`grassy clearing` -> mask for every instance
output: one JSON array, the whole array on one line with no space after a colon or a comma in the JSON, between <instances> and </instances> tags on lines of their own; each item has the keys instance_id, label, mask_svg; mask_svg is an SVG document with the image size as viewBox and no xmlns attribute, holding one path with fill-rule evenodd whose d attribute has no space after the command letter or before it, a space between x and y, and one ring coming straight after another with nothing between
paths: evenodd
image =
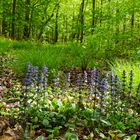
<instances>
[{"instance_id":1,"label":"grassy clearing","mask_svg":"<svg viewBox=\"0 0 140 140\"><path fill-rule=\"evenodd\" d=\"M43 43L43 44L35 42L29 41L12 41L8 39L2 38L0 38L0 54L7 54L14 57L16 60L10 64L9 64L16 73L21 74L24 72L26 66L29 62L37 66L42 67L42 65L46 65L49 69L65 70L69 70L75 68L84 70L88 68L91 68L96 67L102 70L104 69L109 70L109 66L108 63L112 61L114 62L115 58L120 57L120 53L118 53L118 57L115 50L110 50L108 51L106 47L100 46L100 47L91 40L84 44L80 44L76 42L68 42L64 44L60 43L53 45L55 44L47 44ZM127 60L130 55L129 59L134 58L138 60L139 58L137 52L135 54L135 52L131 54L129 52L125 52L127 58L123 58ZM122 54L124 53L123 51Z\"/></svg>"},{"instance_id":2,"label":"grassy clearing","mask_svg":"<svg viewBox=\"0 0 140 140\"><path fill-rule=\"evenodd\" d=\"M88 67L93 67L96 65L97 67L99 66L98 63L95 63L95 61L94 57L91 56L92 52L93 51L89 51L88 48L80 47L82 46L77 43L73 43L71 42L64 44L54 44L56 45L44 44L43 45L36 43L32 42L28 42L22 41L22 42L7 40L9 39L0 39L1 47L2 45L1 49L0 54L7 53L11 56L15 56L13 57L17 59L11 64L12 70L13 68L15 72L20 74L24 72L26 66L29 62L37 66L42 67L42 65L46 65L49 69L54 69L63 70L76 68L85 69Z\"/></svg>"},{"instance_id":3,"label":"grassy clearing","mask_svg":"<svg viewBox=\"0 0 140 140\"><path fill-rule=\"evenodd\" d=\"M122 73L124 69L126 71L126 75L131 75L130 74L131 69L132 70L134 75L133 84L134 87L138 87L138 86L140 83L140 62L134 62L136 63L129 61L131 62L126 61L128 62L124 61L117 61L111 66L111 70L117 75L118 75L119 78L122 78ZM130 77L128 76L126 78L128 82L126 83L129 84L129 81Z\"/></svg>"}]
</instances>

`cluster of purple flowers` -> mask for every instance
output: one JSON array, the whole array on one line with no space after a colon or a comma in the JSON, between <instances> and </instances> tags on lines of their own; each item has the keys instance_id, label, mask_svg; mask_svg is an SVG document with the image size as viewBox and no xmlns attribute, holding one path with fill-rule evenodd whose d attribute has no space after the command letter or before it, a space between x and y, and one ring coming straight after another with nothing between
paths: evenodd
<instances>
[{"instance_id":1,"label":"cluster of purple flowers","mask_svg":"<svg viewBox=\"0 0 140 140\"><path fill-rule=\"evenodd\" d=\"M123 71L122 76L122 80L118 78L119 77L112 72L108 73L107 73L104 75L99 72L96 68L93 68L90 72L84 71L84 73L78 73L77 76L76 80L77 92L79 92L79 97L80 101L82 99L81 97L82 91L86 88L87 91L88 89L89 95L90 96L94 97L93 98L92 102L94 102L94 108L98 107L103 108L105 108L106 96L109 96L110 100L110 106L115 108L117 105L117 101L119 100L123 100L125 97L127 92L128 93L130 98L132 92L133 86L133 78L134 76L133 71L130 71L129 78L130 76L130 79L128 83L126 77L126 73L127 72ZM38 70L40 69L36 66L31 65L33 64L28 64L25 79L24 77L23 82L24 92L30 92L32 88L34 88L37 94L40 91L45 90L47 89L48 77L48 68L45 66L42 67L42 70ZM71 83L72 73L70 72L69 71L66 75L66 80L63 82L67 82L67 84L63 84L69 87L73 84ZM60 86L60 80L61 80L59 76L56 76L54 80L54 89L58 89ZM137 89L137 93L140 92L140 84ZM129 83L129 85L126 84Z\"/></svg>"},{"instance_id":2,"label":"cluster of purple flowers","mask_svg":"<svg viewBox=\"0 0 140 140\"><path fill-rule=\"evenodd\" d=\"M48 68L45 66L42 67L42 71L39 71L39 68L36 66L31 65L33 64L29 64L27 65L27 69L26 74L24 79L23 77L22 83L24 87L25 85L25 92L28 92L32 89L30 88L35 88L37 92L38 91L39 91L43 89L44 91L47 87L48 75Z\"/></svg>"}]
</instances>

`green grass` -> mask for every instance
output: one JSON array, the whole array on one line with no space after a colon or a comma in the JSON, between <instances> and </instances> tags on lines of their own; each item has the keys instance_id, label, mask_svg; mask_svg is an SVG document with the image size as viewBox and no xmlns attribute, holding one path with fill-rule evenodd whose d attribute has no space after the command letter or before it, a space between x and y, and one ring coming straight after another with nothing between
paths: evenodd
<instances>
[{"instance_id":1,"label":"green grass","mask_svg":"<svg viewBox=\"0 0 140 140\"><path fill-rule=\"evenodd\" d=\"M83 54L83 48L79 47L73 48L75 47L55 47L49 46L45 48L39 48L27 49L17 50L13 52L13 55L15 55L17 59L16 60L13 65L13 69L17 72L19 73L24 71L25 67L29 62L37 66L42 67L42 65L46 65L49 69L56 69L60 70L78 68L84 67L85 56ZM92 60L88 60L86 61L90 61ZM94 65L92 61L93 67ZM85 67L87 67L86 65ZM88 65L88 62L87 63Z\"/></svg>"},{"instance_id":2,"label":"green grass","mask_svg":"<svg viewBox=\"0 0 140 140\"><path fill-rule=\"evenodd\" d=\"M133 70L134 75L134 79L133 86L136 87L140 84L140 62L133 62L129 61L131 62L126 61L128 62L124 61L116 61L111 67L111 71L112 71L117 75L118 75L121 80L122 76L122 73L124 69L126 72L127 77L127 81L129 81L130 77L129 75L131 70ZM129 84L129 83L130 82L126 83Z\"/></svg>"},{"instance_id":3,"label":"green grass","mask_svg":"<svg viewBox=\"0 0 140 140\"><path fill-rule=\"evenodd\" d=\"M2 38L0 39L1 49L0 54L7 53L9 54L7 55L13 56L16 60L10 64L15 73L22 74L25 70L27 63L32 63L32 64L37 66L42 67L42 65L45 65L50 69L64 70L76 68L80 69L89 67L93 67L98 64L96 63L94 58L91 58L91 50L90 53L88 49L81 46L81 44L74 42L69 42L64 44L60 43L54 45L50 44L41 44L33 42L17 41L12 41L8 39L4 39Z\"/></svg>"},{"instance_id":4,"label":"green grass","mask_svg":"<svg viewBox=\"0 0 140 140\"><path fill-rule=\"evenodd\" d=\"M5 54L6 54L15 58L15 61L10 64L9 66L11 66L15 73L22 74L25 70L27 63L32 63L32 64L37 66L42 67L42 65L45 65L50 69L64 70L76 68L79 69L83 69L96 67L102 70L102 69L109 70L108 62L112 61L118 56L114 55L110 55L110 57L105 50L105 47L98 46L95 42L91 40L88 42L84 44L82 44L75 42L60 43L54 44L47 44L43 43L43 44L37 42L29 41L13 41L9 39L1 38L0 39L0 55ZM137 51L136 54L132 54L133 58L136 58Z\"/></svg>"},{"instance_id":5,"label":"green grass","mask_svg":"<svg viewBox=\"0 0 140 140\"><path fill-rule=\"evenodd\" d=\"M3 54L7 52L7 50L8 52L11 46L12 42L12 41L4 38L0 38L0 54Z\"/></svg>"}]
</instances>

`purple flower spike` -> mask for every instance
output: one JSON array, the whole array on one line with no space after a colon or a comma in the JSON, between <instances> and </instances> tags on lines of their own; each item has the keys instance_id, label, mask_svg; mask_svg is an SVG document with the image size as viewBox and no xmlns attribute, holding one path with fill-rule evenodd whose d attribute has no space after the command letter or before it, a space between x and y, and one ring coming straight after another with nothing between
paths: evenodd
<instances>
[{"instance_id":1,"label":"purple flower spike","mask_svg":"<svg viewBox=\"0 0 140 140\"><path fill-rule=\"evenodd\" d=\"M66 76L67 76L67 82L68 88L71 84L71 73L69 71Z\"/></svg>"},{"instance_id":2,"label":"purple flower spike","mask_svg":"<svg viewBox=\"0 0 140 140\"><path fill-rule=\"evenodd\" d=\"M101 83L100 88L101 93L104 93L107 88L107 80L105 79L103 79Z\"/></svg>"},{"instance_id":3,"label":"purple flower spike","mask_svg":"<svg viewBox=\"0 0 140 140\"><path fill-rule=\"evenodd\" d=\"M23 80L22 84L25 86L29 86L33 83L32 82L31 80L27 78L23 78Z\"/></svg>"},{"instance_id":4,"label":"purple flower spike","mask_svg":"<svg viewBox=\"0 0 140 140\"><path fill-rule=\"evenodd\" d=\"M47 88L48 76L48 68L45 66L42 67L41 79L41 83L44 90Z\"/></svg>"},{"instance_id":5,"label":"purple flower spike","mask_svg":"<svg viewBox=\"0 0 140 140\"><path fill-rule=\"evenodd\" d=\"M60 80L59 77L56 77L54 80L54 88L57 89L59 88L59 84Z\"/></svg>"},{"instance_id":6,"label":"purple flower spike","mask_svg":"<svg viewBox=\"0 0 140 140\"><path fill-rule=\"evenodd\" d=\"M92 77L93 75L93 79L96 75L97 71L95 67L94 67L92 71L91 72Z\"/></svg>"},{"instance_id":7,"label":"purple flower spike","mask_svg":"<svg viewBox=\"0 0 140 140\"><path fill-rule=\"evenodd\" d=\"M35 74L36 73L38 73L38 67L36 66L32 68L32 72Z\"/></svg>"},{"instance_id":8,"label":"purple flower spike","mask_svg":"<svg viewBox=\"0 0 140 140\"><path fill-rule=\"evenodd\" d=\"M48 73L48 68L45 66L42 67L42 72L44 73Z\"/></svg>"},{"instance_id":9,"label":"purple flower spike","mask_svg":"<svg viewBox=\"0 0 140 140\"><path fill-rule=\"evenodd\" d=\"M128 89L129 87L129 96L131 96L131 94L133 87L133 77L134 75L132 70L131 70L129 75L130 77L129 84Z\"/></svg>"},{"instance_id":10,"label":"purple flower spike","mask_svg":"<svg viewBox=\"0 0 140 140\"><path fill-rule=\"evenodd\" d=\"M87 84L88 80L88 75L86 71L84 71L84 83Z\"/></svg>"},{"instance_id":11,"label":"purple flower spike","mask_svg":"<svg viewBox=\"0 0 140 140\"><path fill-rule=\"evenodd\" d=\"M30 71L32 68L33 67L31 63L30 62L27 66L27 71Z\"/></svg>"}]
</instances>

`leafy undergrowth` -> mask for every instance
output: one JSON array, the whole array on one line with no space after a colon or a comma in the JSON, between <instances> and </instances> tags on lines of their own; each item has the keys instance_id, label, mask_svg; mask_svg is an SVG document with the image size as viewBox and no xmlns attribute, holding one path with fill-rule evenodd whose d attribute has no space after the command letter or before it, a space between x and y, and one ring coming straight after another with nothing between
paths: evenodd
<instances>
[{"instance_id":1,"label":"leafy undergrowth","mask_svg":"<svg viewBox=\"0 0 140 140\"><path fill-rule=\"evenodd\" d=\"M48 71L47 67L43 67L42 71L35 67L30 64L29 63L25 78L23 79L22 83L18 81L9 89L7 94L1 95L0 112L1 116L0 121L0 131L1 139L8 137L7 140L14 139L24 139L39 140L46 139L50 140L55 139L78 140L82 140L107 139L105 140L137 139L140 131L140 116L139 112L140 90L140 85L137 89L133 88L133 73L131 70L130 75L129 86L127 86L126 75L124 70L121 79L111 73L107 76L101 75L95 68L91 71L91 75L89 77L86 72L78 74L76 80L76 86L71 81L71 74L69 73L66 75L65 80L61 81L62 75L58 75L53 79L54 83L48 83Z\"/></svg>"},{"instance_id":2,"label":"leafy undergrowth","mask_svg":"<svg viewBox=\"0 0 140 140\"><path fill-rule=\"evenodd\" d=\"M86 93L82 93L83 100L79 99L79 92L72 92L71 90L61 91L62 90L55 91L48 87L48 91L44 95L39 94L34 96L34 93L30 94L30 99L28 96L28 102L25 101L25 97L21 103L19 97L13 104L13 101L6 102L6 101L1 104L1 115L6 118L3 124L3 134L8 134L7 129L9 127L12 129L10 133L12 136L13 131L19 139L28 139L26 138L35 139L41 139L41 137L47 139L83 139L87 140L94 139L114 139L116 136L120 139L125 138L129 136L136 137L136 135L140 130L140 119L137 113L133 109L125 107L119 109L123 101L117 102L114 109L109 103L109 96L106 100L106 104L104 104L104 108L101 108L100 100L96 102L96 109L94 103L94 99L92 99L92 96L88 97ZM89 103L88 99L92 100ZM16 95L20 92L15 93Z\"/></svg>"},{"instance_id":3,"label":"leafy undergrowth","mask_svg":"<svg viewBox=\"0 0 140 140\"><path fill-rule=\"evenodd\" d=\"M126 81L130 82L129 81L129 73L132 69L133 71L134 77L133 82L134 80L133 85L133 87L137 87L137 86L140 82L140 65L139 61L134 63L135 62L129 61L131 62L124 61L119 61L121 60L117 61L112 65L114 66L111 66L111 69L114 73L118 75L118 77L121 77L122 76L122 72L125 68L125 70L127 74L126 80L127 79ZM129 84L128 82L127 84Z\"/></svg>"}]
</instances>

